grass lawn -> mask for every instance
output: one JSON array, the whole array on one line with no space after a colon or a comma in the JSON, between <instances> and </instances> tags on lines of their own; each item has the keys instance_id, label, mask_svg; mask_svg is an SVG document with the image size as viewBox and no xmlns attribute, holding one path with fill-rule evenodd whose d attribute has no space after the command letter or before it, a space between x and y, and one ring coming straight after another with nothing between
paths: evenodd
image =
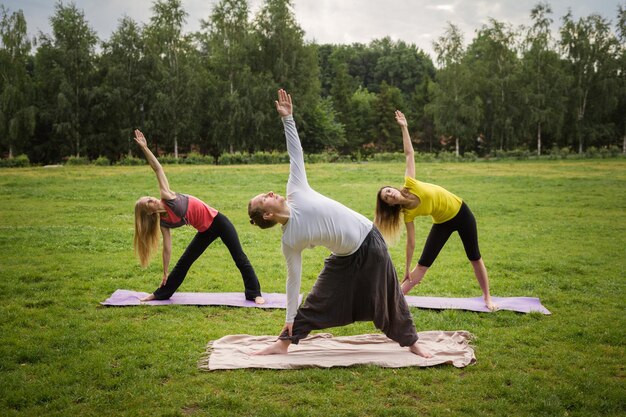
<instances>
[{"instance_id":1,"label":"grass lawn","mask_svg":"<svg viewBox=\"0 0 626 417\"><path fill-rule=\"evenodd\" d=\"M284 321L284 310L184 306L107 308L98 305L117 288L154 291L162 276L159 256L147 269L141 269L132 252L133 204L140 195L157 195L156 181L149 167L79 167L0 169L0 272L0 416L123 416L151 415L168 416L512 416L626 416L625 350L626 334L626 159L608 160L417 164L417 179L440 184L465 199L477 217L481 250L489 272L493 296L537 296L554 315L524 314L502 311L495 314L411 309L418 330L468 330L475 335L476 364L459 370L450 365L418 369L383 369L371 366L290 371L254 370L203 372L196 367L208 341L230 334L278 334ZM257 272L264 292L284 292L285 268L280 247L280 229L262 231L248 224L247 199L268 189L284 194L288 165L263 166L165 166L172 189L199 197L226 214L238 229L242 243ZM366 163L308 165L309 182L315 189L372 218L375 193L381 185L402 185L403 163ZM413 295L473 297L481 294L456 233ZM216 241L193 266L180 291L243 291L242 281L224 246ZM304 252L302 293L310 289L327 253L323 247ZM173 230L172 267L195 232L190 227ZM378 332L369 322L329 330L336 336ZM431 225L428 218L415 220L418 252ZM403 273L404 247L402 243L389 248L399 273Z\"/></svg>"}]
</instances>

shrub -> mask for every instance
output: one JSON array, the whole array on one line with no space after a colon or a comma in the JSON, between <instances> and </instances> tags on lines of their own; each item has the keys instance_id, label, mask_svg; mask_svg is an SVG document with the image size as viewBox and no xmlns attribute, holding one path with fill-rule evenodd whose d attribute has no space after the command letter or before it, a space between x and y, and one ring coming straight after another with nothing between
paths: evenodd
<instances>
[{"instance_id":1,"label":"shrub","mask_svg":"<svg viewBox=\"0 0 626 417\"><path fill-rule=\"evenodd\" d=\"M584 154L586 158L593 158L602 157L601 154L601 153L595 146L591 146L587 148Z\"/></svg>"},{"instance_id":2,"label":"shrub","mask_svg":"<svg viewBox=\"0 0 626 417\"><path fill-rule=\"evenodd\" d=\"M162 155L157 158L160 163L163 164L177 164L182 162L182 158L177 158L172 154L166 154Z\"/></svg>"},{"instance_id":3,"label":"shrub","mask_svg":"<svg viewBox=\"0 0 626 417\"><path fill-rule=\"evenodd\" d=\"M620 156L621 153L622 155L622 151L618 146L612 145L607 148L602 148L601 150L601 154L604 149L606 152L606 156L603 155L603 157L616 157Z\"/></svg>"},{"instance_id":4,"label":"shrub","mask_svg":"<svg viewBox=\"0 0 626 417\"><path fill-rule=\"evenodd\" d=\"M103 156L99 156L96 160L93 161L93 164L99 166L109 166L110 164L110 162L108 158Z\"/></svg>"},{"instance_id":5,"label":"shrub","mask_svg":"<svg viewBox=\"0 0 626 417\"><path fill-rule=\"evenodd\" d=\"M613 154L617 157L622 156L626 156L626 152L623 147L617 146L618 145L613 145L609 147L610 152Z\"/></svg>"},{"instance_id":6,"label":"shrub","mask_svg":"<svg viewBox=\"0 0 626 417\"><path fill-rule=\"evenodd\" d=\"M213 158L209 155L203 155L197 152L191 152L184 158L180 158L178 163L185 164L196 165L209 164L213 164Z\"/></svg>"},{"instance_id":7,"label":"shrub","mask_svg":"<svg viewBox=\"0 0 626 417\"><path fill-rule=\"evenodd\" d=\"M354 157L350 155L343 155L336 153L332 153L331 156L333 160L330 161L332 162L343 163L348 162L352 162L354 161Z\"/></svg>"},{"instance_id":8,"label":"shrub","mask_svg":"<svg viewBox=\"0 0 626 417\"><path fill-rule=\"evenodd\" d=\"M437 155L433 153L416 153L415 156L415 161L418 162L432 162L436 160Z\"/></svg>"},{"instance_id":9,"label":"shrub","mask_svg":"<svg viewBox=\"0 0 626 417\"><path fill-rule=\"evenodd\" d=\"M248 165L249 164L271 164L272 162L272 157L271 153L260 151L259 151L252 154L247 154L246 156Z\"/></svg>"},{"instance_id":10,"label":"shrub","mask_svg":"<svg viewBox=\"0 0 626 417\"><path fill-rule=\"evenodd\" d=\"M329 154L323 153L319 154L306 154L304 155L305 163L323 163L330 162L329 159Z\"/></svg>"},{"instance_id":11,"label":"shrub","mask_svg":"<svg viewBox=\"0 0 626 417\"><path fill-rule=\"evenodd\" d=\"M437 159L442 162L455 162L459 161L459 159L454 152L444 151L442 151L438 154Z\"/></svg>"},{"instance_id":12,"label":"shrub","mask_svg":"<svg viewBox=\"0 0 626 417\"><path fill-rule=\"evenodd\" d=\"M622 156L621 148L614 146L598 149L590 146L584 154L573 153L569 147L562 148L554 147L544 155L537 157L533 151L526 149L500 150L493 150L482 158L475 151L468 151L457 157L455 152L447 151L442 151L437 154L433 153L415 153L415 162L474 162L482 159L507 160L515 159L520 160L539 159L592 158L609 158ZM401 163L405 161L405 155L401 152L381 152L368 155L358 150L356 154L346 155L339 154L336 150L328 150L321 153L304 153L305 163L344 163L368 161L379 162L396 162ZM289 156L287 152L273 151L269 152L259 151L252 154L238 151L233 153L223 153L217 160L218 165L276 164L289 163ZM198 165L202 164L211 165L216 162L212 155L204 155L194 151L177 159L171 154L162 155L157 159L163 164L185 164ZM142 165L146 163L144 159L125 155L116 164L121 165ZM108 164L108 160L100 156L93 164L104 165ZM4 161L0 166L10 166Z\"/></svg>"},{"instance_id":13,"label":"shrub","mask_svg":"<svg viewBox=\"0 0 626 417\"><path fill-rule=\"evenodd\" d=\"M272 152L259 151L251 154L239 152L231 153L225 153L220 156L218 160L218 165L254 164L274 164L289 163L289 156L287 152L272 151ZM310 155L305 154L305 160Z\"/></svg>"},{"instance_id":14,"label":"shrub","mask_svg":"<svg viewBox=\"0 0 626 417\"><path fill-rule=\"evenodd\" d=\"M506 151L498 149L496 149L495 152L495 157L498 159L502 159L506 158Z\"/></svg>"},{"instance_id":15,"label":"shrub","mask_svg":"<svg viewBox=\"0 0 626 417\"><path fill-rule=\"evenodd\" d=\"M274 151L272 152L256 152L250 155L250 163L255 164L272 164L289 163L289 156L287 152L282 152Z\"/></svg>"},{"instance_id":16,"label":"shrub","mask_svg":"<svg viewBox=\"0 0 626 417\"><path fill-rule=\"evenodd\" d=\"M240 152L233 153L225 153L221 155L218 159L218 165L230 165L247 164L250 159L246 155Z\"/></svg>"},{"instance_id":17,"label":"shrub","mask_svg":"<svg viewBox=\"0 0 626 417\"><path fill-rule=\"evenodd\" d=\"M374 153L371 158L372 161L379 162L405 162L405 154L397 152L393 153L389 152L382 152L380 153Z\"/></svg>"},{"instance_id":18,"label":"shrub","mask_svg":"<svg viewBox=\"0 0 626 417\"><path fill-rule=\"evenodd\" d=\"M526 149L515 149L508 152L508 156L518 160L524 160L529 159L530 155L530 151Z\"/></svg>"},{"instance_id":19,"label":"shrub","mask_svg":"<svg viewBox=\"0 0 626 417\"><path fill-rule=\"evenodd\" d=\"M465 152L462 156L462 160L468 162L472 162L478 160L478 156L475 152L471 151L467 152Z\"/></svg>"},{"instance_id":20,"label":"shrub","mask_svg":"<svg viewBox=\"0 0 626 417\"><path fill-rule=\"evenodd\" d=\"M502 150L498 149L494 151L492 151L487 159L490 157L494 157L497 159L509 159L526 160L531 158L531 152L527 149L523 149L517 148L519 149L507 150Z\"/></svg>"},{"instance_id":21,"label":"shrub","mask_svg":"<svg viewBox=\"0 0 626 417\"><path fill-rule=\"evenodd\" d=\"M66 165L75 166L84 165L88 165L90 162L88 158L86 157L73 156L69 156L66 161Z\"/></svg>"},{"instance_id":22,"label":"shrub","mask_svg":"<svg viewBox=\"0 0 626 417\"><path fill-rule=\"evenodd\" d=\"M147 163L144 159L135 157L134 156L124 155L118 160L117 165L130 166L134 166L143 165Z\"/></svg>"},{"instance_id":23,"label":"shrub","mask_svg":"<svg viewBox=\"0 0 626 417\"><path fill-rule=\"evenodd\" d=\"M21 154L17 156L12 158L0 159L0 167L26 167L30 166L30 162L28 156L24 154Z\"/></svg>"}]
</instances>

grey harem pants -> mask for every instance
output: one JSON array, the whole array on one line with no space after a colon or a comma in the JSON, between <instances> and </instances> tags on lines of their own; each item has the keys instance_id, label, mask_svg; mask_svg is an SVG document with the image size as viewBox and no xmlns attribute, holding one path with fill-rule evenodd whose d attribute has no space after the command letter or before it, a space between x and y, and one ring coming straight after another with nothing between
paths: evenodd
<instances>
[{"instance_id":1,"label":"grey harem pants","mask_svg":"<svg viewBox=\"0 0 626 417\"><path fill-rule=\"evenodd\" d=\"M286 330L278 338L285 340L290 339L295 345L313 330L341 326L360 321L373 321L376 327L402 346L412 346L418 338L408 306L399 286L397 275L392 263L384 240L377 228L373 228L356 252L348 256L331 255L325 259L324 267L310 292L298 311L293 323L292 336L288 336Z\"/></svg>"}]
</instances>

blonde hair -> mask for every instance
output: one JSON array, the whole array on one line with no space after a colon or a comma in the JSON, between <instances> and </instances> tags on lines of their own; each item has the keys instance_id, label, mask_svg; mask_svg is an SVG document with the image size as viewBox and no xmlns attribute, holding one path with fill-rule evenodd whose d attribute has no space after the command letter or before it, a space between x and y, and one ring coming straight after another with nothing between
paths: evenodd
<instances>
[{"instance_id":1,"label":"blonde hair","mask_svg":"<svg viewBox=\"0 0 626 417\"><path fill-rule=\"evenodd\" d=\"M135 253L138 257L142 267L146 267L149 263L151 256L157 251L159 242L159 223L160 218L157 212L153 213L149 211L147 206L142 197L135 203L135 220L134 249Z\"/></svg>"},{"instance_id":2,"label":"blonde hair","mask_svg":"<svg viewBox=\"0 0 626 417\"><path fill-rule=\"evenodd\" d=\"M377 195L375 217L374 223L383 236L386 242L390 245L395 244L400 237L401 229L400 215L401 209L401 205L389 205L381 198L382 190L386 188L394 188L396 187L384 186L379 189ZM399 191L404 195L408 193L405 189Z\"/></svg>"}]
</instances>

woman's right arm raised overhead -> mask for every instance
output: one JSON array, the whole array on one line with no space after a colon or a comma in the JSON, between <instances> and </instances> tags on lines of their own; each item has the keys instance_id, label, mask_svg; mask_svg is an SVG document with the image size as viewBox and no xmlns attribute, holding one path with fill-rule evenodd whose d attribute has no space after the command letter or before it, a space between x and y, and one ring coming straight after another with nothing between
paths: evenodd
<instances>
[{"instance_id":1,"label":"woman's right arm raised overhead","mask_svg":"<svg viewBox=\"0 0 626 417\"><path fill-rule=\"evenodd\" d=\"M159 184L160 194L161 198L167 200L171 200L175 198L175 193L171 190L163 169L160 163L148 147L147 142L142 132L136 129L134 139L140 147L146 158L149 164L155 173Z\"/></svg>"},{"instance_id":2,"label":"woman's right arm raised overhead","mask_svg":"<svg viewBox=\"0 0 626 417\"><path fill-rule=\"evenodd\" d=\"M408 129L408 122L407 122L404 114L400 111L396 110L395 115L396 121L401 127L403 143L403 148L406 160L405 177L415 178L415 172L414 151ZM407 234L407 240L405 250L405 270L403 282L410 279L410 273L412 260L415 247L415 232L414 225L411 221L410 223L405 223Z\"/></svg>"},{"instance_id":3,"label":"woman's right arm raised overhead","mask_svg":"<svg viewBox=\"0 0 626 417\"><path fill-rule=\"evenodd\" d=\"M405 177L415 178L415 170L414 151L408 129L408 124L404 115L400 110L396 110L395 114L396 120L401 127L403 143L403 148L406 160L406 164Z\"/></svg>"}]
</instances>

